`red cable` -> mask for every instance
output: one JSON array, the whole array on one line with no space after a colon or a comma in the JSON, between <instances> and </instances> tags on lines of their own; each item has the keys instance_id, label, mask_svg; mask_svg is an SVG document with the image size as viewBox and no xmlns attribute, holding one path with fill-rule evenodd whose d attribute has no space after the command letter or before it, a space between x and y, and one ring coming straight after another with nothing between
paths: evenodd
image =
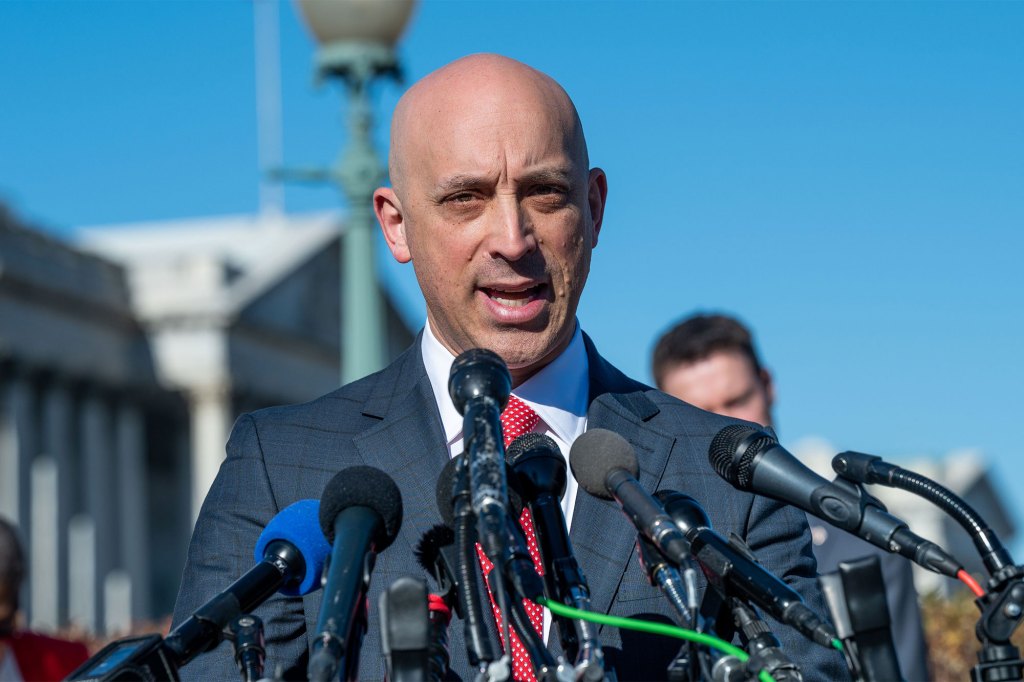
<instances>
[{"instance_id":1,"label":"red cable","mask_svg":"<svg viewBox=\"0 0 1024 682\"><path fill-rule=\"evenodd\" d=\"M955 576L968 587L976 597L981 597L985 596L985 591L973 577L963 569L960 569Z\"/></svg>"}]
</instances>

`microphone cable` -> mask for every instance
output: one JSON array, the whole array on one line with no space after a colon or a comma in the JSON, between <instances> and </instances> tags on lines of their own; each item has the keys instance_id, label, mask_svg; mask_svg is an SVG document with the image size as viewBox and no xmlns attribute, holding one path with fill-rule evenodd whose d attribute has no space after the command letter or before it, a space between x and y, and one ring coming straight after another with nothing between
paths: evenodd
<instances>
[{"instance_id":1,"label":"microphone cable","mask_svg":"<svg viewBox=\"0 0 1024 682\"><path fill-rule=\"evenodd\" d=\"M535 602L566 618L588 620L597 624L626 629L695 642L717 650L727 655L736 657L741 663L746 663L750 658L749 654L737 646L711 635L667 624L643 620L584 611L547 598L540 598ZM766 670L760 670L757 678L762 682L777 682ZM830 643L834 649L843 652L843 646L841 640L835 639Z\"/></svg>"}]
</instances>

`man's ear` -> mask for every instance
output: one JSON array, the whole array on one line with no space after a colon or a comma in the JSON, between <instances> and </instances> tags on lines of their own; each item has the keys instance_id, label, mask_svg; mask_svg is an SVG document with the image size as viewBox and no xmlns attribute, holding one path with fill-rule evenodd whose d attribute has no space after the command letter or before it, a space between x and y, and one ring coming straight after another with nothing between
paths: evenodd
<instances>
[{"instance_id":1,"label":"man's ear","mask_svg":"<svg viewBox=\"0 0 1024 682\"><path fill-rule=\"evenodd\" d=\"M406 236L406 226L400 200L392 188L382 187L374 192L373 199L374 211L392 255L400 263L407 263L412 259Z\"/></svg>"},{"instance_id":2,"label":"man's ear","mask_svg":"<svg viewBox=\"0 0 1024 682\"><path fill-rule=\"evenodd\" d=\"M607 195L607 180L605 172L599 168L590 169L588 188L588 202L593 223L592 247L597 245L599 233L602 225L604 211Z\"/></svg>"}]
</instances>

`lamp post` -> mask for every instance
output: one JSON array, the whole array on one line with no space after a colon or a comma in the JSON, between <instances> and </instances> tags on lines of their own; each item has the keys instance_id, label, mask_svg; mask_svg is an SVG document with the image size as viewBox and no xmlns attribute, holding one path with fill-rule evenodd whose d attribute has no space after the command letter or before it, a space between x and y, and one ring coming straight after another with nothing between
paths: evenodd
<instances>
[{"instance_id":1,"label":"lamp post","mask_svg":"<svg viewBox=\"0 0 1024 682\"><path fill-rule=\"evenodd\" d=\"M348 222L341 240L340 312L341 378L345 384L377 370L384 366L386 341L383 303L377 280L374 252L375 219L372 207L372 193L387 177L386 170L370 139L373 120L369 88L374 79L381 76L399 78L399 65L394 46L409 18L416 0L295 0L299 12L319 46L316 58L317 81L330 77L343 80L347 90L349 142L331 169L295 174L308 179L330 179L337 183L348 200L349 210Z\"/></svg>"}]
</instances>

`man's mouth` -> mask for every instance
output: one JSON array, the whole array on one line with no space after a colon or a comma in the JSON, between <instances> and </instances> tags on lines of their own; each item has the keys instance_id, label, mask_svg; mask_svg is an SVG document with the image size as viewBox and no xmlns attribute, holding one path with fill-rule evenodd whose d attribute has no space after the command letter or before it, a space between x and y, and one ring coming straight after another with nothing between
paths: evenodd
<instances>
[{"instance_id":1,"label":"man's mouth","mask_svg":"<svg viewBox=\"0 0 1024 682\"><path fill-rule=\"evenodd\" d=\"M538 284L533 286L523 287L497 288L495 287L483 287L482 290L490 299L504 306L514 308L523 307L542 296L543 290L546 284Z\"/></svg>"}]
</instances>

